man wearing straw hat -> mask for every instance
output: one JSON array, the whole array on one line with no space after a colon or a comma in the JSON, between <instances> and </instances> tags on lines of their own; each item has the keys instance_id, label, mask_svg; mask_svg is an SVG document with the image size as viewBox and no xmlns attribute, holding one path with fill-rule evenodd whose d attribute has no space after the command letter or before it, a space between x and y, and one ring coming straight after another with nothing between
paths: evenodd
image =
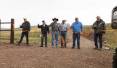
<instances>
[{"instance_id":1,"label":"man wearing straw hat","mask_svg":"<svg viewBox=\"0 0 117 68\"><path fill-rule=\"evenodd\" d=\"M59 29L60 28L61 40L61 48L66 48L66 40L67 30L67 26L66 22L65 24L66 20L62 20L62 24L61 22Z\"/></svg>"}]
</instances>

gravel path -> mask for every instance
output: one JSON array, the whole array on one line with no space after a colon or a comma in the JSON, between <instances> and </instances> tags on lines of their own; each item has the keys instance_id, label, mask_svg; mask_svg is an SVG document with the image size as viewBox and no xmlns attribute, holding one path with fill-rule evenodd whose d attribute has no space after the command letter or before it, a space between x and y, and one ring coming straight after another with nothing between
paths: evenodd
<instances>
[{"instance_id":1,"label":"gravel path","mask_svg":"<svg viewBox=\"0 0 117 68\"><path fill-rule=\"evenodd\" d=\"M112 51L106 50L96 50L92 49L94 48L93 42L82 37L81 38L81 48L80 50L76 48L77 49L71 49L71 45L73 44L69 43L67 48L51 48L51 46L50 46L47 48L41 48L37 46L27 46L21 45L23 46L6 45L0 45L0 68L113 68L111 67L112 65Z\"/></svg>"}]
</instances>

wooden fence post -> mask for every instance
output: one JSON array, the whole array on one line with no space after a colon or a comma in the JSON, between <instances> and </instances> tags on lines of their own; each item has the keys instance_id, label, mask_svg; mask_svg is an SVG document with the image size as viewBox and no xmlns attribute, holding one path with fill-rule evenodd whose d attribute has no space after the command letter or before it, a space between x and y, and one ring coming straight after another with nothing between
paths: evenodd
<instances>
[{"instance_id":1,"label":"wooden fence post","mask_svg":"<svg viewBox=\"0 0 117 68\"><path fill-rule=\"evenodd\" d=\"M10 40L10 44L14 44L14 19L11 19L11 27Z\"/></svg>"},{"instance_id":2,"label":"wooden fence post","mask_svg":"<svg viewBox=\"0 0 117 68\"><path fill-rule=\"evenodd\" d=\"M1 29L1 18L0 20L0 31ZM0 38L1 38L1 30L0 32ZM0 43L1 43L1 39L0 39Z\"/></svg>"}]
</instances>

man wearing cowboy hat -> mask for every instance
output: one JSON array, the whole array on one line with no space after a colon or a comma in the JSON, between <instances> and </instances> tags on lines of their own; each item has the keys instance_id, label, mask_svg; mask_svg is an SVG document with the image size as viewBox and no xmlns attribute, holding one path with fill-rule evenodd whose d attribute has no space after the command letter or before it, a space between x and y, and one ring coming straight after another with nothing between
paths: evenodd
<instances>
[{"instance_id":1,"label":"man wearing cowboy hat","mask_svg":"<svg viewBox=\"0 0 117 68\"><path fill-rule=\"evenodd\" d=\"M58 40L59 30L59 26L57 22L58 22L58 19L57 18L53 18L52 21L53 21L50 25L52 33L52 46L53 48L55 43L56 45L56 49L58 46Z\"/></svg>"}]
</instances>

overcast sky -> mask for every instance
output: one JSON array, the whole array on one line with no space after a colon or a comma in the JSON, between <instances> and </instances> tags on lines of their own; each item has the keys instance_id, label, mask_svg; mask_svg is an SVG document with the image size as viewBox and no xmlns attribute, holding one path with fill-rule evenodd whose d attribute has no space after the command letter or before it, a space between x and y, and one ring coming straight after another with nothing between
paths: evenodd
<instances>
[{"instance_id":1,"label":"overcast sky","mask_svg":"<svg viewBox=\"0 0 117 68\"><path fill-rule=\"evenodd\" d=\"M3 21L10 21L10 18L15 18L15 24L17 28L21 23L22 25L23 19L23 18L27 18L31 23L31 25L38 25L36 24L40 23L40 25L42 20L46 20L46 21L49 25L52 21L50 20L54 17L56 17L60 19L59 22L60 22L60 24L62 19L66 19L68 24L69 22L70 24L74 22L74 18L77 17L79 17L79 20L85 25L92 25L95 20L96 15L97 16L101 16L101 17L105 22L109 23L111 20L111 14L112 8L116 6L117 4L117 0L0 0L0 17L2 20Z\"/></svg>"}]
</instances>

